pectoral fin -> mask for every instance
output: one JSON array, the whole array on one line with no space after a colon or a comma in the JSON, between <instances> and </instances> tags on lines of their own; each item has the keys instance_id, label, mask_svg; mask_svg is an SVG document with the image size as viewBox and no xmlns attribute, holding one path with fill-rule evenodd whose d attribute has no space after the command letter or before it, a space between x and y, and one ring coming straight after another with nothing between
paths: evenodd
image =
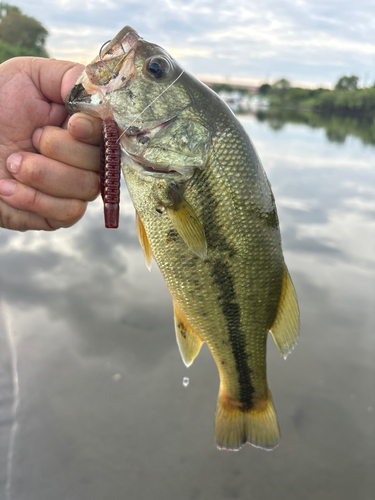
<instances>
[{"instance_id":1,"label":"pectoral fin","mask_svg":"<svg viewBox=\"0 0 375 500\"><path fill-rule=\"evenodd\" d=\"M148 239L144 226L140 217L136 210L136 228L139 241L143 250L146 265L149 271L151 271L152 259L153 257L151 248Z\"/></svg>"},{"instance_id":2,"label":"pectoral fin","mask_svg":"<svg viewBox=\"0 0 375 500\"><path fill-rule=\"evenodd\" d=\"M174 318L176 335L177 341L183 361L187 367L191 365L198 354L203 343L203 341L192 329L174 306Z\"/></svg>"},{"instance_id":3,"label":"pectoral fin","mask_svg":"<svg viewBox=\"0 0 375 500\"><path fill-rule=\"evenodd\" d=\"M299 309L295 290L287 268L285 265L282 287L281 295L276 318L270 330L283 358L285 359L297 342L299 330Z\"/></svg>"},{"instance_id":4,"label":"pectoral fin","mask_svg":"<svg viewBox=\"0 0 375 500\"><path fill-rule=\"evenodd\" d=\"M167 215L168 215L176 230L193 253L202 258L206 258L207 254L207 243L203 227L190 204L183 198L181 194L176 191L175 195L176 201L170 206L165 207Z\"/></svg>"}]
</instances>

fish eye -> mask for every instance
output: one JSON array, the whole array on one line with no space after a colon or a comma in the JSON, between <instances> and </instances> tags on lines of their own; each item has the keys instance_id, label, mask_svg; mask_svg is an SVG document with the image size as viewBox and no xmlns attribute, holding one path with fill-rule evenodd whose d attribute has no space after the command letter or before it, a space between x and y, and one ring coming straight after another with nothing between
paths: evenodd
<instances>
[{"instance_id":1,"label":"fish eye","mask_svg":"<svg viewBox=\"0 0 375 500\"><path fill-rule=\"evenodd\" d=\"M166 73L168 68L168 62L163 59L159 57L157 57L150 59L147 63L146 68L147 74L154 79L160 80Z\"/></svg>"}]
</instances>

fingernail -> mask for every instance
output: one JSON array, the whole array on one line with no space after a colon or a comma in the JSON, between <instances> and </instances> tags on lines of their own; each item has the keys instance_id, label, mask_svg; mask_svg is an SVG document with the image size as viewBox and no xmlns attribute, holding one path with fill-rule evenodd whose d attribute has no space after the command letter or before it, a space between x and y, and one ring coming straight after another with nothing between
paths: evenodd
<instances>
[{"instance_id":1,"label":"fingernail","mask_svg":"<svg viewBox=\"0 0 375 500\"><path fill-rule=\"evenodd\" d=\"M93 126L90 120L82 117L78 117L70 120L72 121L69 124L69 131L73 137L79 139L83 139L87 140L91 137L93 130Z\"/></svg>"},{"instance_id":2,"label":"fingernail","mask_svg":"<svg viewBox=\"0 0 375 500\"><path fill-rule=\"evenodd\" d=\"M0 180L0 195L6 196L10 196L14 194L16 187L16 181L8 180Z\"/></svg>"},{"instance_id":3,"label":"fingernail","mask_svg":"<svg viewBox=\"0 0 375 500\"><path fill-rule=\"evenodd\" d=\"M7 168L11 173L15 174L18 172L22 159L22 155L17 153L14 153L8 157L6 162Z\"/></svg>"},{"instance_id":4,"label":"fingernail","mask_svg":"<svg viewBox=\"0 0 375 500\"><path fill-rule=\"evenodd\" d=\"M35 130L32 137L32 141L35 148L39 151L40 149L40 138L42 134L43 130L42 128L39 128Z\"/></svg>"}]
</instances>

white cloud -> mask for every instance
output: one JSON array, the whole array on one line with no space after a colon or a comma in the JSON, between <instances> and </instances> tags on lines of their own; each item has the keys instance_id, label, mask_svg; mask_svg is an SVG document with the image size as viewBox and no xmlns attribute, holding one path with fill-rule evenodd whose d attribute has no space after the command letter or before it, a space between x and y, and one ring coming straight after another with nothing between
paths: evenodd
<instances>
[{"instance_id":1,"label":"white cloud","mask_svg":"<svg viewBox=\"0 0 375 500\"><path fill-rule=\"evenodd\" d=\"M110 9L116 9L116 2L109 0L80 0L80 8L91 10L102 10L103 8ZM77 4L76 0L55 0L51 3L53 3L57 6L61 6L68 10L73 10L77 8Z\"/></svg>"},{"instance_id":2,"label":"white cloud","mask_svg":"<svg viewBox=\"0 0 375 500\"><path fill-rule=\"evenodd\" d=\"M104 41L114 36L124 25L129 24L136 28L143 37L167 48L174 57L182 59L187 70L194 73L219 74L261 80L275 80L281 77L286 77L293 81L303 81L311 85L318 85L324 82L334 83L342 74L356 74L361 78L365 77L368 85L375 80L375 46L373 39L375 16L368 8L368 2L364 0L354 2L333 0L307 0L303 1L267 0L261 3L250 0L125 0L84 0L78 3L74 0L36 0L32 3L21 0L18 3L24 12L39 19L51 33L47 46L52 56L85 61L90 59Z\"/></svg>"},{"instance_id":3,"label":"white cloud","mask_svg":"<svg viewBox=\"0 0 375 500\"><path fill-rule=\"evenodd\" d=\"M187 57L199 57L208 58L212 56L212 49L209 48L199 47L192 48L188 47L174 47L165 47L165 50L173 57L177 59Z\"/></svg>"}]
</instances>

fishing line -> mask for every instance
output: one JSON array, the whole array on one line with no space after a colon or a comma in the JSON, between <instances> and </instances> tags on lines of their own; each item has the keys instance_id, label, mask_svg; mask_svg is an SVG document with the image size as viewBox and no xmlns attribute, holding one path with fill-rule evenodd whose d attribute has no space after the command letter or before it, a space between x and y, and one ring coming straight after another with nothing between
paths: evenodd
<instances>
[{"instance_id":1,"label":"fishing line","mask_svg":"<svg viewBox=\"0 0 375 500\"><path fill-rule=\"evenodd\" d=\"M143 110L129 125L119 137L117 141L118 143L121 138L129 129L138 119L142 114L160 98L169 88L173 86L182 75L184 72L184 70L182 70L178 77L167 87L149 104L143 109Z\"/></svg>"},{"instance_id":2,"label":"fishing line","mask_svg":"<svg viewBox=\"0 0 375 500\"><path fill-rule=\"evenodd\" d=\"M115 71L119 65L123 60L123 58L119 61L114 69L114 70L111 70L107 64L106 64L102 58L101 54L103 49L111 40L107 40L102 46L99 51L99 58L102 63L112 75L112 78L116 78L117 75L116 75ZM124 55L125 57L126 55L126 53L124 48L122 42L119 42L123 51Z\"/></svg>"},{"instance_id":3,"label":"fishing line","mask_svg":"<svg viewBox=\"0 0 375 500\"><path fill-rule=\"evenodd\" d=\"M142 111L128 126L119 137L116 142L119 142L121 138L138 119L141 115L161 97L169 88L173 86L182 75L184 72L184 68L176 79L167 87L149 104L145 107ZM102 46L99 51L99 59L111 74L113 78L116 78L116 73L112 70L109 67L104 61L101 56L102 50L111 40L107 40ZM125 56L127 55L121 41L120 44ZM121 63L119 62L115 69Z\"/></svg>"}]
</instances>

